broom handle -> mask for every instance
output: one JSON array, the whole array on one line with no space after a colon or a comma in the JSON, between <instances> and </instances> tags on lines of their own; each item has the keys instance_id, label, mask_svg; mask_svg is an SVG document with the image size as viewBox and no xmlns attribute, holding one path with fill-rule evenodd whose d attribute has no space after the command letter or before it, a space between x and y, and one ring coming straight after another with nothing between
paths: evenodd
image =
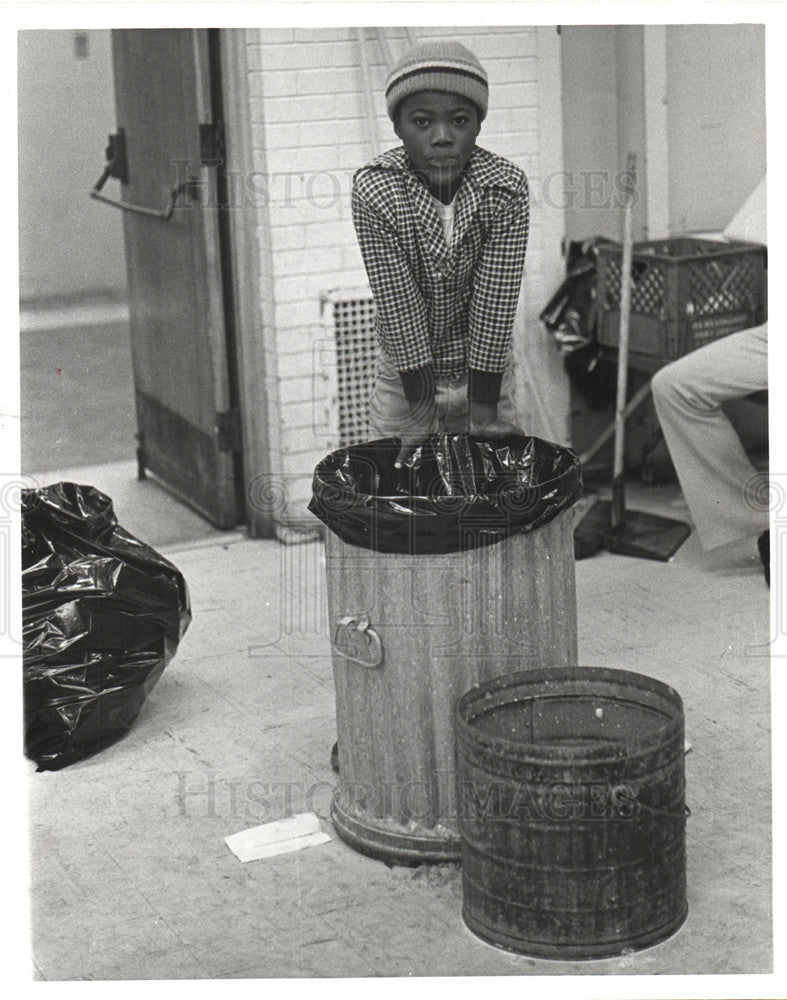
<instances>
[{"instance_id":1,"label":"broom handle","mask_svg":"<svg viewBox=\"0 0 787 1000\"><path fill-rule=\"evenodd\" d=\"M629 186L625 187L623 242L621 275L620 324L619 330L617 384L611 518L612 528L625 522L625 482L624 461L629 332L631 301L631 276L633 251L632 226L632 209L636 180L636 157L634 153L628 153L626 167Z\"/></svg>"}]
</instances>

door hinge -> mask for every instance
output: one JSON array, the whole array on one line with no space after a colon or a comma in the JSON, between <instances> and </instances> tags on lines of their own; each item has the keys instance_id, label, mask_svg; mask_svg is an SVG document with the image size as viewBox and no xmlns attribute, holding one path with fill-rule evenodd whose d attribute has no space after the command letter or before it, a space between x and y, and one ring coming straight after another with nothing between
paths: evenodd
<instances>
[{"instance_id":1,"label":"door hinge","mask_svg":"<svg viewBox=\"0 0 787 1000\"><path fill-rule=\"evenodd\" d=\"M203 163L209 166L214 166L218 163L223 163L225 158L225 139L223 122L199 124L200 144L200 158Z\"/></svg>"},{"instance_id":2,"label":"door hinge","mask_svg":"<svg viewBox=\"0 0 787 1000\"><path fill-rule=\"evenodd\" d=\"M215 424L219 452L240 452L242 448L242 441L240 411L236 408L216 413Z\"/></svg>"}]
</instances>

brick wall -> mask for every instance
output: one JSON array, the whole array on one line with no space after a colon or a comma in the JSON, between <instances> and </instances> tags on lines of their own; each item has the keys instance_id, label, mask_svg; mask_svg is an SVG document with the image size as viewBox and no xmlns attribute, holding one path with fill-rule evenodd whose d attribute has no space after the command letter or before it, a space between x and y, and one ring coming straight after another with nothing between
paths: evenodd
<instances>
[{"instance_id":1,"label":"brick wall","mask_svg":"<svg viewBox=\"0 0 787 1000\"><path fill-rule=\"evenodd\" d=\"M373 89L376 135L371 137L356 28L248 30L249 85L256 174L245 182L259 215L262 274L272 293L272 321L275 327L275 357L279 426L272 429L290 499L289 522L300 520L310 493L311 474L317 461L337 444L332 396L335 386L321 313L321 297L333 290L366 286L366 277L349 215L352 173L377 151L399 145L384 109L383 94L387 55L374 27L363 32ZM450 35L464 41L484 63L490 78L490 110L482 128L480 144L513 160L527 172L532 182L544 173L539 153L543 120L540 81L539 28L517 27L412 28L417 39ZM519 340L536 346L529 366L531 373L545 337L537 316L545 301L545 252L554 274L558 247L544 248L544 225L535 184L531 237L519 319ZM520 404L532 426L538 423L528 381L519 379ZM384 29L395 58L409 45L404 29ZM522 350L518 351L518 370L522 376Z\"/></svg>"}]
</instances>

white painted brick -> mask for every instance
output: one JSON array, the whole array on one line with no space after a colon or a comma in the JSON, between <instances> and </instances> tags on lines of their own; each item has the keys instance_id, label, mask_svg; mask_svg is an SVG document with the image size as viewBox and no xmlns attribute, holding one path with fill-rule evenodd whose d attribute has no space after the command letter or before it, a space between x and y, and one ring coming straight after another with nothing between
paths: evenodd
<instances>
[{"instance_id":1,"label":"white painted brick","mask_svg":"<svg viewBox=\"0 0 787 1000\"><path fill-rule=\"evenodd\" d=\"M308 451L285 453L283 457L283 470L287 476L300 476L312 478L314 469L330 450L331 446L331 439L328 431L319 438L313 437Z\"/></svg>"},{"instance_id":2,"label":"white painted brick","mask_svg":"<svg viewBox=\"0 0 787 1000\"><path fill-rule=\"evenodd\" d=\"M265 27L257 29L258 37L256 41L256 48L265 49L270 47L283 46L294 41L296 31L292 28L280 27Z\"/></svg>"},{"instance_id":3,"label":"white painted brick","mask_svg":"<svg viewBox=\"0 0 787 1000\"><path fill-rule=\"evenodd\" d=\"M270 230L272 250L275 255L285 251L300 250L311 252L315 245L307 234L314 226L288 225L286 226L271 226Z\"/></svg>"},{"instance_id":4,"label":"white painted brick","mask_svg":"<svg viewBox=\"0 0 787 1000\"><path fill-rule=\"evenodd\" d=\"M307 326L286 328L278 327L278 344L280 353L291 355L300 355L309 362L309 371L320 372L325 364L325 354L330 342L326 340L321 324L311 324Z\"/></svg>"},{"instance_id":5,"label":"white painted brick","mask_svg":"<svg viewBox=\"0 0 787 1000\"><path fill-rule=\"evenodd\" d=\"M512 27L511 33L502 33L486 34L481 30L469 47L484 64L487 59L533 56L537 55L537 37L535 28L524 28Z\"/></svg>"},{"instance_id":6,"label":"white painted brick","mask_svg":"<svg viewBox=\"0 0 787 1000\"><path fill-rule=\"evenodd\" d=\"M321 308L321 296L319 294L312 296L306 296L292 302L277 302L276 325L278 331L284 335L286 330L299 329L309 326L318 326L322 323Z\"/></svg>"},{"instance_id":7,"label":"white painted brick","mask_svg":"<svg viewBox=\"0 0 787 1000\"><path fill-rule=\"evenodd\" d=\"M265 102L262 98L256 97L249 97L249 104L250 120L252 124L259 123L264 123L266 119L265 112Z\"/></svg>"},{"instance_id":8,"label":"white painted brick","mask_svg":"<svg viewBox=\"0 0 787 1000\"><path fill-rule=\"evenodd\" d=\"M490 109L484 124L490 133L496 132L537 131L539 126L538 117L538 112L536 108L512 108L501 107Z\"/></svg>"},{"instance_id":9,"label":"white painted brick","mask_svg":"<svg viewBox=\"0 0 787 1000\"><path fill-rule=\"evenodd\" d=\"M250 72L254 72L258 71L262 68L261 59L261 51L259 45L253 44L247 44L246 49L246 56L247 66Z\"/></svg>"},{"instance_id":10,"label":"white painted brick","mask_svg":"<svg viewBox=\"0 0 787 1000\"><path fill-rule=\"evenodd\" d=\"M295 171L314 175L337 171L351 174L366 162L368 151L359 144L350 144L336 143L331 146L303 147L299 149L280 149L270 148L267 154L267 166L272 173ZM344 178L340 178L341 190L349 187Z\"/></svg>"},{"instance_id":11,"label":"white painted brick","mask_svg":"<svg viewBox=\"0 0 787 1000\"><path fill-rule=\"evenodd\" d=\"M359 93L363 84L359 66L345 66L343 67L302 68L298 70L279 70L265 74L265 92L269 97L288 96L315 96L330 93L342 94Z\"/></svg>"},{"instance_id":12,"label":"white painted brick","mask_svg":"<svg viewBox=\"0 0 787 1000\"><path fill-rule=\"evenodd\" d=\"M310 376L301 376L283 378L280 383L280 392L281 398L286 398L294 401L323 400L327 398L327 389L322 379L317 379Z\"/></svg>"},{"instance_id":13,"label":"white painted brick","mask_svg":"<svg viewBox=\"0 0 787 1000\"><path fill-rule=\"evenodd\" d=\"M308 468L313 469L323 454L328 433L328 424L320 426L305 426L301 427L287 426L282 428L282 439L284 454L284 469L289 472L297 472L304 468L304 462L309 462Z\"/></svg>"},{"instance_id":14,"label":"white painted brick","mask_svg":"<svg viewBox=\"0 0 787 1000\"><path fill-rule=\"evenodd\" d=\"M479 144L490 151L494 152L511 160L528 172L526 166L528 149L537 148L538 136L537 132L516 132L498 132L482 133L479 139Z\"/></svg>"},{"instance_id":15,"label":"white painted brick","mask_svg":"<svg viewBox=\"0 0 787 1000\"><path fill-rule=\"evenodd\" d=\"M268 71L283 69L293 69L298 70L308 67L319 68L325 66L356 66L360 60L356 41L346 41L324 42L320 41L302 45L294 45L264 44L262 52L262 65Z\"/></svg>"},{"instance_id":16,"label":"white painted brick","mask_svg":"<svg viewBox=\"0 0 787 1000\"><path fill-rule=\"evenodd\" d=\"M305 250L287 251L278 252L273 260L276 276L280 278L299 275L310 274L317 272L327 272L336 267L337 259L337 253L336 248L330 248L318 249L311 247Z\"/></svg>"},{"instance_id":17,"label":"white painted brick","mask_svg":"<svg viewBox=\"0 0 787 1000\"><path fill-rule=\"evenodd\" d=\"M355 28L350 26L344 27L339 26L333 27L296 28L294 40L297 43L306 43L310 45L318 42L351 41L355 39Z\"/></svg>"},{"instance_id":18,"label":"white painted brick","mask_svg":"<svg viewBox=\"0 0 787 1000\"><path fill-rule=\"evenodd\" d=\"M538 87L537 82L530 80L522 80L498 84L490 90L490 106L494 107L519 108L529 107L538 108Z\"/></svg>"},{"instance_id":19,"label":"white painted brick","mask_svg":"<svg viewBox=\"0 0 787 1000\"><path fill-rule=\"evenodd\" d=\"M326 422L324 412L320 410L310 400L305 402L295 401L283 401L281 408L281 422L283 427L294 428L312 427Z\"/></svg>"},{"instance_id":20,"label":"white painted brick","mask_svg":"<svg viewBox=\"0 0 787 1000\"><path fill-rule=\"evenodd\" d=\"M262 72L256 71L249 74L249 93L252 98L260 98L268 96L267 81L266 75Z\"/></svg>"},{"instance_id":21,"label":"white painted brick","mask_svg":"<svg viewBox=\"0 0 787 1000\"><path fill-rule=\"evenodd\" d=\"M265 95L269 97L277 97L296 94L299 69L278 69L274 71L269 71L264 66L261 72L254 74L257 81L256 85L262 88ZM256 93L256 89L251 92Z\"/></svg>"},{"instance_id":22,"label":"white painted brick","mask_svg":"<svg viewBox=\"0 0 787 1000\"><path fill-rule=\"evenodd\" d=\"M342 272L321 272L323 273L302 275L296 277L280 278L274 277L274 288L277 302L295 302L309 298L319 301L320 295L336 288L347 287L346 275Z\"/></svg>"},{"instance_id":23,"label":"white painted brick","mask_svg":"<svg viewBox=\"0 0 787 1000\"><path fill-rule=\"evenodd\" d=\"M307 246L316 248L323 247L343 247L356 240L349 213L347 217L339 222L310 222L305 227Z\"/></svg>"},{"instance_id":24,"label":"white painted brick","mask_svg":"<svg viewBox=\"0 0 787 1000\"><path fill-rule=\"evenodd\" d=\"M518 82L527 83L538 83L538 64L535 56L522 56L524 57L495 60L487 60L485 64L489 77L490 87L490 102L495 102L498 88L501 84Z\"/></svg>"},{"instance_id":25,"label":"white painted brick","mask_svg":"<svg viewBox=\"0 0 787 1000\"><path fill-rule=\"evenodd\" d=\"M316 147L331 146L336 142L337 134L337 128L335 122L328 120L313 121L293 123L288 126L295 130L295 141L290 141L290 133L284 136L288 141L279 143L279 148L284 148L292 146L299 148L306 146ZM341 136L344 143L362 145L364 149L363 156L368 160L368 127L365 118L361 118L360 113L358 118L348 119L342 122ZM271 142L279 138L273 130L282 126L270 126L269 138Z\"/></svg>"},{"instance_id":26,"label":"white painted brick","mask_svg":"<svg viewBox=\"0 0 787 1000\"><path fill-rule=\"evenodd\" d=\"M358 95L336 94L325 93L317 96L283 96L266 98L265 107L266 120L271 122L306 121L314 119L330 119L336 121L339 134L341 127L341 122L346 119L351 119L364 112Z\"/></svg>"},{"instance_id":27,"label":"white painted brick","mask_svg":"<svg viewBox=\"0 0 787 1000\"><path fill-rule=\"evenodd\" d=\"M302 137L302 125L297 122L279 122L277 123L269 123L265 126L254 126L253 139L255 146L272 150L293 149L300 149L304 145Z\"/></svg>"},{"instance_id":28,"label":"white painted brick","mask_svg":"<svg viewBox=\"0 0 787 1000\"><path fill-rule=\"evenodd\" d=\"M280 329L277 332L278 354L278 370L280 378L318 378L324 373L324 362L320 355L320 345L308 344L304 350L293 350L294 346L289 343L289 331Z\"/></svg>"},{"instance_id":29,"label":"white painted brick","mask_svg":"<svg viewBox=\"0 0 787 1000\"><path fill-rule=\"evenodd\" d=\"M276 318L277 328L282 329L302 326L310 322L319 323L321 319L320 314L320 303L319 296L294 302L278 302L276 308Z\"/></svg>"}]
</instances>

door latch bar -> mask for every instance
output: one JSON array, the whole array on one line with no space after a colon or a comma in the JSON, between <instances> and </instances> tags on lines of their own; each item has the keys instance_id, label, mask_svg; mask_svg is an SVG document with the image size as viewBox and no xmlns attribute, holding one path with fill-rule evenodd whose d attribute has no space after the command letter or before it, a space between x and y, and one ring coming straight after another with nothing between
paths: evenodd
<instances>
[{"instance_id":1,"label":"door latch bar","mask_svg":"<svg viewBox=\"0 0 787 1000\"><path fill-rule=\"evenodd\" d=\"M119 179L122 185L130 183L126 153L125 133L122 128L115 134L110 136L106 152L108 162L101 176L89 193L91 198L122 210L166 221L172 218L180 195L185 192L191 201L199 201L200 182L193 177L172 187L166 208L159 210L133 204L109 197L101 193L106 182L111 178Z\"/></svg>"}]
</instances>

